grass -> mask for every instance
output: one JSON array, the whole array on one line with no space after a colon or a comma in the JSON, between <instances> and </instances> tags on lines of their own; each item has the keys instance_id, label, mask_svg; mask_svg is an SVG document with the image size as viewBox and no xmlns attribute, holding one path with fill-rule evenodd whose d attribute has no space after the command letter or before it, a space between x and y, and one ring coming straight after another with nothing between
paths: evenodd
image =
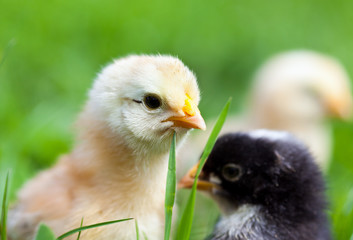
<instances>
[{"instance_id":1,"label":"grass","mask_svg":"<svg viewBox=\"0 0 353 240\"><path fill-rule=\"evenodd\" d=\"M135 224L136 236L136 240L139 240L140 239L139 235L140 237L139 233L140 235L139 231L140 233L139 229L138 222L135 218Z\"/></svg>"},{"instance_id":2,"label":"grass","mask_svg":"<svg viewBox=\"0 0 353 240\"><path fill-rule=\"evenodd\" d=\"M8 194L9 176L9 171L6 176L5 185L4 190L2 195L3 195L1 207L1 216L0 229L0 233L1 239L5 240L7 235L7 220L8 202Z\"/></svg>"},{"instance_id":3,"label":"grass","mask_svg":"<svg viewBox=\"0 0 353 240\"><path fill-rule=\"evenodd\" d=\"M164 238L165 240L169 240L172 226L172 219L173 209L175 201L176 189L176 137L176 133L174 132L171 146L170 151L168 166L167 180L166 183L165 205L165 231Z\"/></svg>"},{"instance_id":4,"label":"grass","mask_svg":"<svg viewBox=\"0 0 353 240\"><path fill-rule=\"evenodd\" d=\"M80 227L69 231L63 234L56 238L56 240L61 240L69 236L82 231L90 229L104 226L119 223L121 222L133 220L133 218L125 218L127 219L122 219L110 221L98 223L90 225Z\"/></svg>"},{"instance_id":5,"label":"grass","mask_svg":"<svg viewBox=\"0 0 353 240\"><path fill-rule=\"evenodd\" d=\"M36 235L34 239L35 240L54 240L56 239L54 234L50 228L46 225L42 223L41 223L38 230Z\"/></svg>"},{"instance_id":6,"label":"grass","mask_svg":"<svg viewBox=\"0 0 353 240\"><path fill-rule=\"evenodd\" d=\"M196 184L202 168L214 145L224 123L230 106L231 99L229 99L219 116L207 142L200 160L198 168L195 176L195 180L190 194L186 205L181 218L178 229L176 239L179 240L190 239L191 232L195 206L196 196L197 184Z\"/></svg>"},{"instance_id":7,"label":"grass","mask_svg":"<svg viewBox=\"0 0 353 240\"><path fill-rule=\"evenodd\" d=\"M79 240L81 235L82 231L79 231L78 233L77 240ZM83 225L83 221L84 219L82 216L80 227L84 226ZM137 226L137 221L136 224ZM135 219L135 221L136 221L136 220ZM138 240L138 239L137 238L137 240Z\"/></svg>"}]
</instances>

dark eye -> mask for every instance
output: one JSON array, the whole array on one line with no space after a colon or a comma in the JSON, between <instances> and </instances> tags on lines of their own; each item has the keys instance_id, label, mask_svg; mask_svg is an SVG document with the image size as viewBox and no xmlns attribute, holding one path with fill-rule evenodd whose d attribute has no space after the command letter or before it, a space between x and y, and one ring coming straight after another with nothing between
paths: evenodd
<instances>
[{"instance_id":1,"label":"dark eye","mask_svg":"<svg viewBox=\"0 0 353 240\"><path fill-rule=\"evenodd\" d=\"M223 177L227 180L233 182L238 181L242 174L242 168L238 165L232 163L228 163L230 164L227 164L223 167L222 172Z\"/></svg>"},{"instance_id":2,"label":"dark eye","mask_svg":"<svg viewBox=\"0 0 353 240\"><path fill-rule=\"evenodd\" d=\"M157 95L151 94L149 94L144 97L143 101L146 106L151 109L156 109L160 107L161 105L161 100Z\"/></svg>"}]
</instances>

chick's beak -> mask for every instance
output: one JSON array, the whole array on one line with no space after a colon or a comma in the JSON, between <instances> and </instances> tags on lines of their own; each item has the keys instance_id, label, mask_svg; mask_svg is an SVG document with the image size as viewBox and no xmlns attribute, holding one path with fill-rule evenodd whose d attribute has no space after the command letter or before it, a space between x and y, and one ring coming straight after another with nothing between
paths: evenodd
<instances>
[{"instance_id":1,"label":"chick's beak","mask_svg":"<svg viewBox=\"0 0 353 240\"><path fill-rule=\"evenodd\" d=\"M196 164L196 165L192 167L184 177L179 181L178 186L179 190L181 188L185 188L189 189L192 188L195 178L197 170L199 166L199 164ZM214 184L208 181L198 179L197 184L197 189L202 190L209 191L216 187Z\"/></svg>"},{"instance_id":2,"label":"chick's beak","mask_svg":"<svg viewBox=\"0 0 353 240\"><path fill-rule=\"evenodd\" d=\"M337 117L344 120L348 120L351 119L352 115L352 100L350 96L348 95L343 95L338 98L339 97L331 97L327 99L326 104L328 110L330 115L334 116L332 117Z\"/></svg>"},{"instance_id":3,"label":"chick's beak","mask_svg":"<svg viewBox=\"0 0 353 240\"><path fill-rule=\"evenodd\" d=\"M184 116L172 116L165 120L166 121L171 121L173 122L173 126L187 128L193 128L197 129L206 130L206 125L204 119L203 119L199 110L195 103L194 103L188 95L186 95L185 103L182 109Z\"/></svg>"}]
</instances>

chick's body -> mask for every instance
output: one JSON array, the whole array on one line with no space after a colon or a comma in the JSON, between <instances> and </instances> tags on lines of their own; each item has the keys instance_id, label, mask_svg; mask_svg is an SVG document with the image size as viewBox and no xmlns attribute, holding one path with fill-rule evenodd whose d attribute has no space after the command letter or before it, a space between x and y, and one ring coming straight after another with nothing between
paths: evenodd
<instances>
[{"instance_id":1,"label":"chick's body","mask_svg":"<svg viewBox=\"0 0 353 240\"><path fill-rule=\"evenodd\" d=\"M9 213L9 232L12 239L31 239L40 221L45 222L59 235L80 225L82 216L85 225L106 221L131 217L137 219L141 233L146 235L149 239L162 239L164 230L164 200L167 165L167 156L173 132L177 133L178 143L182 139L190 128L205 128L204 122L197 108L199 100L199 92L195 76L178 59L167 56L132 56L115 61L104 69L95 82L86 105L77 122L78 140L75 147L71 153L60 158L57 164L52 168L42 172L35 178L29 181L20 192L16 206ZM135 221L129 221L82 232L81 239L135 239ZM76 239L75 235L70 239Z\"/></svg>"},{"instance_id":2,"label":"chick's body","mask_svg":"<svg viewBox=\"0 0 353 240\"><path fill-rule=\"evenodd\" d=\"M246 133L227 134L218 139L201 173L198 187L207 191L220 207L222 215L214 230L210 239L215 240L299 240L327 240L331 239L328 221L324 211L326 206L323 179L319 170L307 149L299 140L284 132L259 130ZM192 175L192 171L181 181L181 185L188 187Z\"/></svg>"}]
</instances>

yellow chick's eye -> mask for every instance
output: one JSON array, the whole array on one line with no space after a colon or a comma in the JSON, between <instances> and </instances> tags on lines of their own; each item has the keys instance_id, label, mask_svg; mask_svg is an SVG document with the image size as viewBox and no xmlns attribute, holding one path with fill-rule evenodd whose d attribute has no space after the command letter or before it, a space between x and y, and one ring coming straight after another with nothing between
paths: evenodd
<instances>
[{"instance_id":1,"label":"yellow chick's eye","mask_svg":"<svg viewBox=\"0 0 353 240\"><path fill-rule=\"evenodd\" d=\"M183 108L183 110L187 115L194 116L196 113L197 106L195 104L191 99L189 95L187 93L186 95L185 104Z\"/></svg>"}]
</instances>

